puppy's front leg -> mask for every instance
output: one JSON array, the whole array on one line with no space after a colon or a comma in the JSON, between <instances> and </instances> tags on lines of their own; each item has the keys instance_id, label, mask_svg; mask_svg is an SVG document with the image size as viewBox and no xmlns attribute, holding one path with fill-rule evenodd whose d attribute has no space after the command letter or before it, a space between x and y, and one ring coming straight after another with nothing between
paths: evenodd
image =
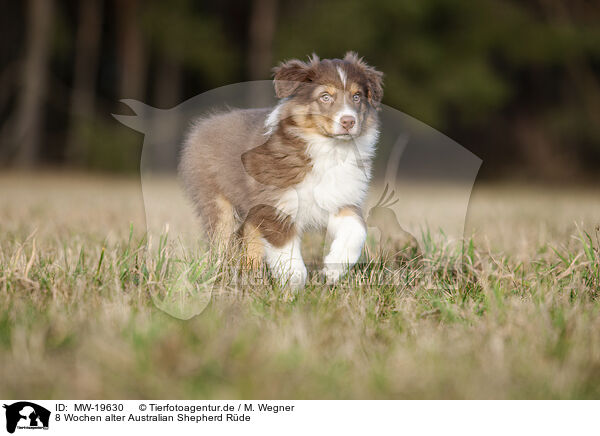
<instances>
[{"instance_id":1,"label":"puppy's front leg","mask_svg":"<svg viewBox=\"0 0 600 436\"><path fill-rule=\"evenodd\" d=\"M298 289L304 287L307 276L307 272L300 249L301 237L290 216L284 214L274 207L267 205L257 205L250 210L246 219L246 223L254 232L255 236L258 236L264 247L264 257L272 275L282 284Z\"/></svg>"},{"instance_id":2,"label":"puppy's front leg","mask_svg":"<svg viewBox=\"0 0 600 436\"><path fill-rule=\"evenodd\" d=\"M300 251L301 239L299 235L295 235L288 241L278 247L273 245L268 242L265 243L265 257L272 274L283 285L287 285L295 289L300 289L304 287L307 276L307 270Z\"/></svg>"},{"instance_id":3,"label":"puppy's front leg","mask_svg":"<svg viewBox=\"0 0 600 436\"><path fill-rule=\"evenodd\" d=\"M344 207L336 214L332 214L329 219L327 233L333 237L333 239L330 250L324 261L324 272L329 283L334 283L340 278L348 272L349 268L353 266L359 258L366 239L367 234L365 225L360 213L360 209L356 207Z\"/></svg>"}]
</instances>

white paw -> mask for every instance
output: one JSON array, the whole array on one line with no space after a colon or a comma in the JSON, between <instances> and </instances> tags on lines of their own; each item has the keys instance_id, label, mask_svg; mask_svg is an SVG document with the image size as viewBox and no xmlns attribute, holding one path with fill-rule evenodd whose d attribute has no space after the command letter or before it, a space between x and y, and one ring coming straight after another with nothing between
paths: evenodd
<instances>
[{"instance_id":1,"label":"white paw","mask_svg":"<svg viewBox=\"0 0 600 436\"><path fill-rule=\"evenodd\" d=\"M287 286L296 290L303 288L305 285L307 277L307 270L304 264L300 250L300 238L297 237L283 246L278 248L272 246L265 241L266 259L272 274L279 282L283 286Z\"/></svg>"},{"instance_id":2,"label":"white paw","mask_svg":"<svg viewBox=\"0 0 600 436\"><path fill-rule=\"evenodd\" d=\"M342 265L326 265L322 271L326 278L326 284L335 284L345 275L347 271L347 267L343 268Z\"/></svg>"},{"instance_id":3,"label":"white paw","mask_svg":"<svg viewBox=\"0 0 600 436\"><path fill-rule=\"evenodd\" d=\"M328 284L336 283L344 276L348 273L349 269L356 263L360 256L366 237L366 230L361 220L357 216L353 216L331 217L328 227L328 232L334 236L329 252L324 260L324 267L323 272L327 279Z\"/></svg>"}]
</instances>

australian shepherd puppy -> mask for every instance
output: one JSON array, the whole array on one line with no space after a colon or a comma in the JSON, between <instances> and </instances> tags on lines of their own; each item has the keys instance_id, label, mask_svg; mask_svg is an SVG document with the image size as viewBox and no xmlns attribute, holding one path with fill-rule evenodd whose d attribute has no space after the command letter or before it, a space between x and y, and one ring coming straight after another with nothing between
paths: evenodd
<instances>
[{"instance_id":1,"label":"australian shepherd puppy","mask_svg":"<svg viewBox=\"0 0 600 436\"><path fill-rule=\"evenodd\" d=\"M180 164L180 176L202 220L208 238L220 246L235 237L244 242L247 259L254 265L266 261L272 275L282 283L298 288L304 286L308 274L300 249L302 233L309 228L325 227L332 240L330 250L324 260L324 272L329 282L336 282L359 258L367 235L362 210L371 174L371 164L378 136L378 110L382 97L382 73L369 66L354 53L350 52L342 59L319 59L315 54L306 62L291 60L274 68L274 88L279 101L275 107L264 109L238 109L208 116L195 123L185 142Z\"/></svg>"}]
</instances>

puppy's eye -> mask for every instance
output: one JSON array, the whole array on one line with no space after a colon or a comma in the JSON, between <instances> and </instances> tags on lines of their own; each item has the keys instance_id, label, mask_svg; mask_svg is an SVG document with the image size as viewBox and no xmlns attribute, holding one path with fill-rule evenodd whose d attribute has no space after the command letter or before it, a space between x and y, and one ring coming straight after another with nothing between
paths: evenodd
<instances>
[{"instance_id":1,"label":"puppy's eye","mask_svg":"<svg viewBox=\"0 0 600 436\"><path fill-rule=\"evenodd\" d=\"M320 100L325 103L330 103L333 99L331 95L327 93L325 93L320 96Z\"/></svg>"},{"instance_id":2,"label":"puppy's eye","mask_svg":"<svg viewBox=\"0 0 600 436\"><path fill-rule=\"evenodd\" d=\"M361 97L359 93L357 93L353 95L353 101L357 103L360 102L361 98Z\"/></svg>"}]
</instances>

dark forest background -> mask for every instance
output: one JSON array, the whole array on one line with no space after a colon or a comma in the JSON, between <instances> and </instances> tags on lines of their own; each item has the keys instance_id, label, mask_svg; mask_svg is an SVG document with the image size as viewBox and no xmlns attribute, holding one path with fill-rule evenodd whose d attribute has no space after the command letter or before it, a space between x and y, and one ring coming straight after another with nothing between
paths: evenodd
<instances>
[{"instance_id":1,"label":"dark forest background","mask_svg":"<svg viewBox=\"0 0 600 436\"><path fill-rule=\"evenodd\" d=\"M118 100L131 97L161 108L171 107L209 89L237 82L270 78L270 68L280 60L316 53L322 57L338 57L353 49L385 73L385 104L409 114L449 136L483 159L482 176L570 180L595 180L600 166L600 2L581 0L495 0L473 1L451 0L300 1L284 0L167 1L149 0L28 0L2 3L0 23L0 168L33 167L64 167L116 171L135 171L139 163L141 136L119 124L109 114L128 112Z\"/></svg>"}]
</instances>

